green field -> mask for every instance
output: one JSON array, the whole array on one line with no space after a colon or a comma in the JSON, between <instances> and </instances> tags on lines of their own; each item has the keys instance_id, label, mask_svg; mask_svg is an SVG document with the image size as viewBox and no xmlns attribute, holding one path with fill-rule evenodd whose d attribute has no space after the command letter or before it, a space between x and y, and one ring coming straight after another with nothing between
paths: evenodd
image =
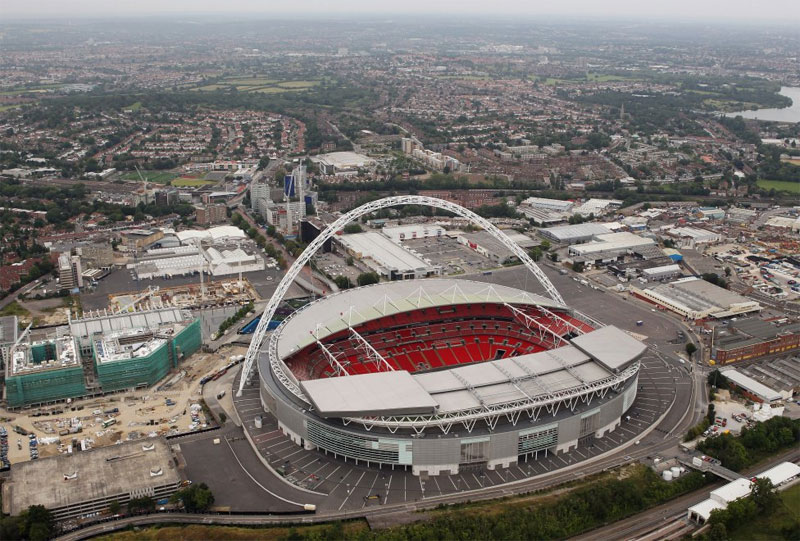
<instances>
[{"instance_id":1,"label":"green field","mask_svg":"<svg viewBox=\"0 0 800 541\"><path fill-rule=\"evenodd\" d=\"M30 312L16 301L13 301L3 308L0 312L0 316L13 316L15 315L19 317L29 316Z\"/></svg>"},{"instance_id":2,"label":"green field","mask_svg":"<svg viewBox=\"0 0 800 541\"><path fill-rule=\"evenodd\" d=\"M178 174L168 171L152 170L141 171L142 176L149 182L161 184L167 184L178 176ZM129 171L121 175L122 180L136 181L140 181L139 174L135 171Z\"/></svg>"},{"instance_id":3,"label":"green field","mask_svg":"<svg viewBox=\"0 0 800 541\"><path fill-rule=\"evenodd\" d=\"M275 93L302 91L307 90L321 83L317 80L295 80L283 81L262 77L229 77L220 80L215 83L197 87L193 90L200 91L209 91L230 90L235 88L237 92L244 92L248 93L253 92L270 94Z\"/></svg>"},{"instance_id":4,"label":"green field","mask_svg":"<svg viewBox=\"0 0 800 541\"><path fill-rule=\"evenodd\" d=\"M780 497L782 504L777 506L772 513L765 517L760 517L750 522L744 526L728 533L731 540L754 541L782 539L787 539L782 532L794 525L797 532L796 524L800 515L800 485L796 485L780 493Z\"/></svg>"},{"instance_id":5,"label":"green field","mask_svg":"<svg viewBox=\"0 0 800 541\"><path fill-rule=\"evenodd\" d=\"M181 177L175 179L171 181L171 185L177 187L196 187L216 184L216 182L195 178L185 177Z\"/></svg>"},{"instance_id":6,"label":"green field","mask_svg":"<svg viewBox=\"0 0 800 541\"><path fill-rule=\"evenodd\" d=\"M134 112L135 112L141 109L142 105L142 103L138 101L126 107L123 107L123 110L130 110Z\"/></svg>"},{"instance_id":7,"label":"green field","mask_svg":"<svg viewBox=\"0 0 800 541\"><path fill-rule=\"evenodd\" d=\"M784 181L777 180L759 179L756 184L761 188L768 190L774 189L777 191L781 191L786 192L792 195L800 195L800 182Z\"/></svg>"}]
</instances>

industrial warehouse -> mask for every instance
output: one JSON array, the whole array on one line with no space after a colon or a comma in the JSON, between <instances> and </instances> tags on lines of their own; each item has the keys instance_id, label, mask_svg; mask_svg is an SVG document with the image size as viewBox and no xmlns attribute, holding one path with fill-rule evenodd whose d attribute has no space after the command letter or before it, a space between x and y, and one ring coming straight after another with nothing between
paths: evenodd
<instances>
[{"instance_id":1,"label":"industrial warehouse","mask_svg":"<svg viewBox=\"0 0 800 541\"><path fill-rule=\"evenodd\" d=\"M660 284L646 288L630 287L631 293L644 300L672 311L689 320L698 321L709 319L723 319L757 312L762 309L759 303L728 290L696 277L688 277L679 279L670 283Z\"/></svg>"},{"instance_id":2,"label":"industrial warehouse","mask_svg":"<svg viewBox=\"0 0 800 541\"><path fill-rule=\"evenodd\" d=\"M217 277L265 270L266 264L253 242L249 240L240 228L229 226L221 226L205 230L195 230L183 231L173 235L167 235L159 239L156 247L142 250L128 267L139 279L169 278L175 276L191 275L201 273Z\"/></svg>"},{"instance_id":3,"label":"industrial warehouse","mask_svg":"<svg viewBox=\"0 0 800 541\"><path fill-rule=\"evenodd\" d=\"M199 320L194 319L189 312L175 307L146 311L91 315L70 321L68 325L50 329L32 331L28 327L9 352L10 362L6 363L4 397L9 408L15 408L119 390L151 386L167 375L170 370L178 367L179 363L201 347L201 334Z\"/></svg>"},{"instance_id":4,"label":"industrial warehouse","mask_svg":"<svg viewBox=\"0 0 800 541\"><path fill-rule=\"evenodd\" d=\"M749 318L733 322L728 325L715 327L713 336L711 357L718 364L729 364L737 361L757 359L761 357L793 351L800 347L800 323L782 324L766 321L756 318Z\"/></svg>"}]
</instances>

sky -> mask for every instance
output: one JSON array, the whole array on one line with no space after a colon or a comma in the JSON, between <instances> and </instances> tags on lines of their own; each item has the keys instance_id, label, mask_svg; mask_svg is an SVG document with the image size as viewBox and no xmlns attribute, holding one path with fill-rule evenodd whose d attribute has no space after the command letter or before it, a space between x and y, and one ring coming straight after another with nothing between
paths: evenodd
<instances>
[{"instance_id":1,"label":"sky","mask_svg":"<svg viewBox=\"0 0 800 541\"><path fill-rule=\"evenodd\" d=\"M747 22L752 21L789 23L800 22L800 1L796 0L521 0L296 0L289 1L261 0L0 0L0 19L17 18L46 19L65 16L103 18L160 15L223 14L303 15L307 16L355 13L397 15L417 15L423 13L450 14L494 14L504 16L542 16L618 17L662 20L670 19L703 20L707 22L718 20Z\"/></svg>"}]
</instances>

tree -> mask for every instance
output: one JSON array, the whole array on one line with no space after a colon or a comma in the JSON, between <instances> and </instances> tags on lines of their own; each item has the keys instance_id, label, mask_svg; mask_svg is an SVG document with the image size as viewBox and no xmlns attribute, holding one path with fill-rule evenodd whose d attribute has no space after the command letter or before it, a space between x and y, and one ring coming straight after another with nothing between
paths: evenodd
<instances>
[{"instance_id":1,"label":"tree","mask_svg":"<svg viewBox=\"0 0 800 541\"><path fill-rule=\"evenodd\" d=\"M204 482L199 484L194 484L175 493L169 500L174 503L182 502L186 511L194 513L200 513L208 511L211 507L215 500L212 492Z\"/></svg>"},{"instance_id":2,"label":"tree","mask_svg":"<svg viewBox=\"0 0 800 541\"><path fill-rule=\"evenodd\" d=\"M354 259L352 256L348 256L346 259L346 265L349 266L353 266L354 264Z\"/></svg>"},{"instance_id":3,"label":"tree","mask_svg":"<svg viewBox=\"0 0 800 541\"><path fill-rule=\"evenodd\" d=\"M363 228L357 223L353 223L346 225L343 230L345 234L351 234L363 232Z\"/></svg>"},{"instance_id":4,"label":"tree","mask_svg":"<svg viewBox=\"0 0 800 541\"><path fill-rule=\"evenodd\" d=\"M690 360L691 360L693 355L697 350L697 348L693 342L687 342L685 348L685 350Z\"/></svg>"},{"instance_id":5,"label":"tree","mask_svg":"<svg viewBox=\"0 0 800 541\"><path fill-rule=\"evenodd\" d=\"M121 509L121 504L117 501L115 500L110 503L108 508L109 514L114 515L116 515L120 513Z\"/></svg>"},{"instance_id":6,"label":"tree","mask_svg":"<svg viewBox=\"0 0 800 541\"><path fill-rule=\"evenodd\" d=\"M540 247L542 251L546 252L550 250L551 248L551 243L550 241L545 239L540 243L539 247Z\"/></svg>"},{"instance_id":7,"label":"tree","mask_svg":"<svg viewBox=\"0 0 800 541\"><path fill-rule=\"evenodd\" d=\"M143 496L145 497L135 498L131 499L128 504L128 508L131 513L142 512L150 512L154 511L156 506L154 501L151 497Z\"/></svg>"},{"instance_id":8,"label":"tree","mask_svg":"<svg viewBox=\"0 0 800 541\"><path fill-rule=\"evenodd\" d=\"M357 282L359 286L364 286L377 283L381 280L378 274L374 272L366 272L360 274L357 278Z\"/></svg>"},{"instance_id":9,"label":"tree","mask_svg":"<svg viewBox=\"0 0 800 541\"><path fill-rule=\"evenodd\" d=\"M353 286L351 280L346 276L338 276L334 278L334 283L336 283L337 287L342 290L352 288Z\"/></svg>"},{"instance_id":10,"label":"tree","mask_svg":"<svg viewBox=\"0 0 800 541\"><path fill-rule=\"evenodd\" d=\"M556 262L558 261L558 254L555 252L551 252L549 258L550 256L551 261Z\"/></svg>"},{"instance_id":11,"label":"tree","mask_svg":"<svg viewBox=\"0 0 800 541\"><path fill-rule=\"evenodd\" d=\"M529 250L528 254L530 257L534 262L538 262L541 258L543 254L542 250L543 249L538 246L536 246Z\"/></svg>"},{"instance_id":12,"label":"tree","mask_svg":"<svg viewBox=\"0 0 800 541\"><path fill-rule=\"evenodd\" d=\"M583 262L574 262L572 265L572 270L577 273L581 273L584 271L585 267L585 263Z\"/></svg>"},{"instance_id":13,"label":"tree","mask_svg":"<svg viewBox=\"0 0 800 541\"><path fill-rule=\"evenodd\" d=\"M726 277L730 277L732 272L730 267L725 267L724 272Z\"/></svg>"},{"instance_id":14,"label":"tree","mask_svg":"<svg viewBox=\"0 0 800 541\"><path fill-rule=\"evenodd\" d=\"M753 499L759 509L763 513L767 513L775 509L779 501L779 498L770 479L766 477L757 477L753 485L751 493Z\"/></svg>"}]
</instances>

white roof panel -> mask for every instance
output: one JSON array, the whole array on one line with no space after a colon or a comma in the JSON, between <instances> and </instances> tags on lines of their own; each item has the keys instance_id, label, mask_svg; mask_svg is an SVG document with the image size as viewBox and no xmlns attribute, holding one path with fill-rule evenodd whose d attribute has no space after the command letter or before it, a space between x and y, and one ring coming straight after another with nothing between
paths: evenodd
<instances>
[{"instance_id":1,"label":"white roof panel","mask_svg":"<svg viewBox=\"0 0 800 541\"><path fill-rule=\"evenodd\" d=\"M606 326L571 339L571 343L615 373L623 369L645 352L646 345L615 326Z\"/></svg>"},{"instance_id":2,"label":"white roof panel","mask_svg":"<svg viewBox=\"0 0 800 541\"><path fill-rule=\"evenodd\" d=\"M322 417L342 417L383 415L426 414L434 413L437 403L407 371L394 371L300 381L301 388Z\"/></svg>"}]
</instances>

